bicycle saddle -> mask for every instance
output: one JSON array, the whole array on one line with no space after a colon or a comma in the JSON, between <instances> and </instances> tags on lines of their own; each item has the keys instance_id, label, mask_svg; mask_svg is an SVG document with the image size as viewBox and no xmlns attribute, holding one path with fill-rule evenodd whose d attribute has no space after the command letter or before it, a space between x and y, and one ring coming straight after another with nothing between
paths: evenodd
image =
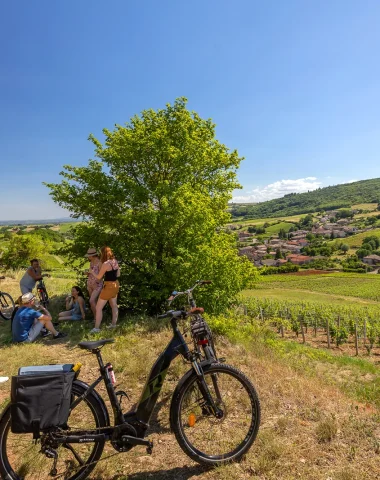
<instances>
[{"instance_id":1,"label":"bicycle saddle","mask_svg":"<svg viewBox=\"0 0 380 480\"><path fill-rule=\"evenodd\" d=\"M90 351L99 349L108 343L114 343L115 339L101 339L103 340L93 341L84 341L79 343L78 346L82 349L90 350Z\"/></svg>"}]
</instances>

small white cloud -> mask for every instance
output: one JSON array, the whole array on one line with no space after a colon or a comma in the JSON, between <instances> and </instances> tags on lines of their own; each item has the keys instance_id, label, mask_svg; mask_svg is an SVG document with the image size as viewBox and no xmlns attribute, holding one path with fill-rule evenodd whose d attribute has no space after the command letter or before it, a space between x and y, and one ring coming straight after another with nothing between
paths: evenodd
<instances>
[{"instance_id":1,"label":"small white cloud","mask_svg":"<svg viewBox=\"0 0 380 480\"><path fill-rule=\"evenodd\" d=\"M252 202L261 202L281 197L290 193L301 193L317 189L323 184L315 177L307 177L299 179L289 179L277 181L261 188L259 187L254 189L248 193L248 195L235 196L232 201L237 203Z\"/></svg>"}]
</instances>

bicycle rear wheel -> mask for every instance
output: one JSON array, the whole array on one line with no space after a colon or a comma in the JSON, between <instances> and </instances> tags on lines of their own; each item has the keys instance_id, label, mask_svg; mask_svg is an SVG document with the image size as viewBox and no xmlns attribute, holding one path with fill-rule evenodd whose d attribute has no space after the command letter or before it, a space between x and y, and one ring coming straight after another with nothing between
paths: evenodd
<instances>
[{"instance_id":1,"label":"bicycle rear wheel","mask_svg":"<svg viewBox=\"0 0 380 480\"><path fill-rule=\"evenodd\" d=\"M213 363L204 369L204 377L215 403L223 412L222 418L218 419L210 411L199 389L195 372L185 376L178 386L173 396L171 407L171 425L180 446L188 456L199 463L209 465L218 465L239 460L250 448L256 437L260 422L260 403L254 387L247 377L240 371L229 365ZM217 381L215 388L215 377Z\"/></svg>"},{"instance_id":2,"label":"bicycle rear wheel","mask_svg":"<svg viewBox=\"0 0 380 480\"><path fill-rule=\"evenodd\" d=\"M49 478L53 463L53 458L47 458L45 454L41 452L41 442L35 443L32 434L13 434L10 429L11 421L9 406L0 421L0 477L9 480L45 480ZM84 480L91 473L102 454L105 441L96 443L71 444L72 450L62 445L55 449L58 453L57 472L56 476L66 480ZM71 411L68 423L70 430L95 430L99 427L107 426L108 420L97 397L92 392ZM85 392L87 385L74 381L72 392L74 400Z\"/></svg>"},{"instance_id":3,"label":"bicycle rear wheel","mask_svg":"<svg viewBox=\"0 0 380 480\"><path fill-rule=\"evenodd\" d=\"M11 320L12 314L15 308L15 304L13 298L7 293L1 292L0 295L0 316L7 320Z\"/></svg>"}]
</instances>

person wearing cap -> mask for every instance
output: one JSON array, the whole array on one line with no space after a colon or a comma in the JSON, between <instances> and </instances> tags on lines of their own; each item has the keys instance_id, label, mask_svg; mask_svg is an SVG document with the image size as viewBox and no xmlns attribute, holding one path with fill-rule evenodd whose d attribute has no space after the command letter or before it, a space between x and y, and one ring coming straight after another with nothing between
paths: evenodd
<instances>
[{"instance_id":1,"label":"person wearing cap","mask_svg":"<svg viewBox=\"0 0 380 480\"><path fill-rule=\"evenodd\" d=\"M20 285L21 293L25 294L29 292L32 292L35 286L36 282L42 279L41 268L38 259L32 259L30 262L30 267L28 267L20 281Z\"/></svg>"},{"instance_id":2,"label":"person wearing cap","mask_svg":"<svg viewBox=\"0 0 380 480\"><path fill-rule=\"evenodd\" d=\"M99 274L102 264L96 249L94 248L89 248L85 256L89 259L90 263L90 267L88 272L92 272L92 275L88 275L87 286L89 297L90 305L94 318L96 318L96 306L97 300L103 287L103 282L101 278L100 281L97 277Z\"/></svg>"},{"instance_id":3,"label":"person wearing cap","mask_svg":"<svg viewBox=\"0 0 380 480\"><path fill-rule=\"evenodd\" d=\"M41 331L44 327L52 333L53 339L63 338L67 335L65 333L56 331L52 323L52 319L51 315L46 308L40 306L42 312L34 309L35 301L35 296L30 292L22 295L21 300L22 305L18 309L14 317L12 324L12 338L14 342L21 343L29 343L34 341L40 335Z\"/></svg>"}]
</instances>

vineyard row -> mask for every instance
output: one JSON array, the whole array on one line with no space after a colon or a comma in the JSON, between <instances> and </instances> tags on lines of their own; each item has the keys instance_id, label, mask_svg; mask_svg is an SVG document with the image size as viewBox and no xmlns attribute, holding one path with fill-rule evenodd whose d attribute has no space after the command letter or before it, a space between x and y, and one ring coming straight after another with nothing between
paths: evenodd
<instances>
[{"instance_id":1,"label":"vineyard row","mask_svg":"<svg viewBox=\"0 0 380 480\"><path fill-rule=\"evenodd\" d=\"M243 302L242 307L244 314L252 319L269 322L276 327L279 334L284 337L286 331L292 330L297 336L302 335L303 343L307 342L305 335L311 329L316 337L318 330L323 329L326 334L328 349L333 343L338 346L348 342L350 338L354 341L357 355L359 350L359 342L363 343L369 354L376 344L380 345L380 305L358 306L323 305L306 302L296 302L267 299L259 299L251 298Z\"/></svg>"}]
</instances>

